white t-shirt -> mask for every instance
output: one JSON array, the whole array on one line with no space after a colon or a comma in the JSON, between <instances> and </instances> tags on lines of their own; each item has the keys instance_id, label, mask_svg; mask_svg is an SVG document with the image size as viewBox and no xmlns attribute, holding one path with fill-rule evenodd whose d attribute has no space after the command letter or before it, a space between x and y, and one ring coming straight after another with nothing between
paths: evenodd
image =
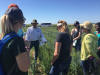
<instances>
[{"instance_id":1,"label":"white t-shirt","mask_svg":"<svg viewBox=\"0 0 100 75\"><path fill-rule=\"evenodd\" d=\"M34 29L32 25L31 27L28 28L26 34L26 40L30 41L34 41L42 39L40 38L44 36L42 33L41 29L39 27L35 28Z\"/></svg>"}]
</instances>

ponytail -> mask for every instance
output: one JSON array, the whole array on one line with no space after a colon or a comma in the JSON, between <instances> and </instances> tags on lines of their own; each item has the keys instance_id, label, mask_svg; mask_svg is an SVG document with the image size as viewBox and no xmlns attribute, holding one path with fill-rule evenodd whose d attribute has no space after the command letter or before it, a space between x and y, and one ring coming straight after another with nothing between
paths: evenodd
<instances>
[{"instance_id":1,"label":"ponytail","mask_svg":"<svg viewBox=\"0 0 100 75\"><path fill-rule=\"evenodd\" d=\"M2 32L4 34L8 33L12 31L14 31L13 25L12 24L9 19L9 16L7 15L3 15L1 18L1 20Z\"/></svg>"}]
</instances>

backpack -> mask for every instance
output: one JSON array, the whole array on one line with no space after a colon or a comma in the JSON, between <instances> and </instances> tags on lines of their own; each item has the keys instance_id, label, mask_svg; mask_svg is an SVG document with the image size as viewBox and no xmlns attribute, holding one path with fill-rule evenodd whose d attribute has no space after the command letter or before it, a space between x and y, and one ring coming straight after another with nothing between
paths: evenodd
<instances>
[{"instance_id":1,"label":"backpack","mask_svg":"<svg viewBox=\"0 0 100 75\"><path fill-rule=\"evenodd\" d=\"M2 49L5 44L10 40L15 37L17 37L17 34L12 33L14 34L10 33L8 34L6 34L0 41L0 54L1 56ZM0 75L4 75L4 74L1 62L0 63Z\"/></svg>"}]
</instances>

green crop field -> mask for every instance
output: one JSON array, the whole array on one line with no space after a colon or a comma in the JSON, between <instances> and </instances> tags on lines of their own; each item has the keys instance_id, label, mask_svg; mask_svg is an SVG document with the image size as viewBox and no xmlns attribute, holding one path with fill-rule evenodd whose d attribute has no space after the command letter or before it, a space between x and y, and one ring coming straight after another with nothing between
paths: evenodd
<instances>
[{"instance_id":1,"label":"green crop field","mask_svg":"<svg viewBox=\"0 0 100 75\"><path fill-rule=\"evenodd\" d=\"M38 66L36 67L36 71L37 73L35 75L48 75L49 72L51 67L51 60L53 56L54 48L54 44L56 36L58 32L56 29L56 26L52 26L50 27L41 27L42 31L44 35L47 40L47 43L45 45L41 46L40 45L39 57L38 62ZM72 58L72 60L70 65L70 69L69 70L68 75L84 75L82 73L82 69L80 65L80 51L75 51L74 47L71 54ZM34 54L34 47L30 52L31 61L31 65L34 65L34 56L33 58ZM34 75L34 71L34 67L30 67L29 71L29 75ZM70 25L69 27L69 31L70 30L74 27ZM24 30L26 32L27 27L25 27Z\"/></svg>"}]
</instances>

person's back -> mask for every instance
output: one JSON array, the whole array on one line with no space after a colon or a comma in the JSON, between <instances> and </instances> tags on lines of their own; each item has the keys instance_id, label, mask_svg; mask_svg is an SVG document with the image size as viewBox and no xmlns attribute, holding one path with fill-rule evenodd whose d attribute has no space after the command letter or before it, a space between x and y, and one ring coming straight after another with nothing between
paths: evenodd
<instances>
[{"instance_id":1,"label":"person's back","mask_svg":"<svg viewBox=\"0 0 100 75\"><path fill-rule=\"evenodd\" d=\"M63 73L63 75L67 75L69 67L71 62L71 58L70 54L72 49L72 39L70 35L69 34L69 30L67 24L64 20L60 20L59 22L58 20L57 29L59 32L56 38L55 44L55 48L53 58L51 62L52 65L49 75L60 75L58 74Z\"/></svg>"},{"instance_id":2,"label":"person's back","mask_svg":"<svg viewBox=\"0 0 100 75\"><path fill-rule=\"evenodd\" d=\"M81 67L82 65L84 75L97 75L96 72L97 68L96 70L96 65L94 64L96 64L95 60L96 62L98 58L97 53L97 43L98 39L96 35L92 33L93 24L91 22L87 21L86 20L83 24L83 31L85 34L85 35L82 40L81 54Z\"/></svg>"},{"instance_id":3,"label":"person's back","mask_svg":"<svg viewBox=\"0 0 100 75\"><path fill-rule=\"evenodd\" d=\"M21 10L21 9L14 7L12 7L8 9L7 10L3 16L2 16L1 20L2 32L4 36L2 37L5 38L5 37L8 38L10 37L11 39L9 39L6 43L3 39L2 42L3 44L4 42L4 44L1 50L0 58L0 62L2 65L3 70L5 74L6 75L28 75L28 70L30 63L29 53L28 50L27 51L24 44L24 40L20 37L17 35L18 30L21 28L22 28L23 24L25 21L25 19ZM11 38L11 37L15 35L18 37ZM5 40L7 40L6 38ZM10 36L7 36L8 35Z\"/></svg>"},{"instance_id":4,"label":"person's back","mask_svg":"<svg viewBox=\"0 0 100 75\"><path fill-rule=\"evenodd\" d=\"M25 74L28 74L28 72L22 72L22 71L20 71L20 69L18 68L17 62L16 62L16 58L15 57L18 55L18 49L19 51L21 50L23 52L27 50L25 49L24 40L21 38L20 37L16 37L11 39L11 40L8 40L8 42L3 46L2 51L0 58L3 67L3 71L4 71L5 75L8 75L11 72L11 74L10 75L25 75ZM21 49L19 50L19 49ZM23 50L23 51L22 50Z\"/></svg>"},{"instance_id":5,"label":"person's back","mask_svg":"<svg viewBox=\"0 0 100 75\"><path fill-rule=\"evenodd\" d=\"M77 37L79 33L79 31L75 28L72 29L73 33L72 35L73 39Z\"/></svg>"},{"instance_id":6,"label":"person's back","mask_svg":"<svg viewBox=\"0 0 100 75\"><path fill-rule=\"evenodd\" d=\"M76 50L80 50L81 48L81 35L80 30L76 29L78 28L73 28L72 31L71 36L72 34L73 42L73 48L74 46Z\"/></svg>"},{"instance_id":7,"label":"person's back","mask_svg":"<svg viewBox=\"0 0 100 75\"><path fill-rule=\"evenodd\" d=\"M66 32L60 32L57 37L56 40L57 41L62 43L60 50L59 56L57 61L62 62L62 61L66 61L70 56L70 46L72 42L72 39L70 35Z\"/></svg>"},{"instance_id":8,"label":"person's back","mask_svg":"<svg viewBox=\"0 0 100 75\"><path fill-rule=\"evenodd\" d=\"M89 58L87 57L94 56L94 57L97 56L96 54L97 50L97 44L96 40L97 42L97 37L93 34L88 34L86 35L85 35L82 41L81 55L81 60L85 60Z\"/></svg>"},{"instance_id":9,"label":"person's back","mask_svg":"<svg viewBox=\"0 0 100 75\"><path fill-rule=\"evenodd\" d=\"M95 25L96 31L94 33L98 38L98 47L97 50L98 48L97 54L99 57L100 59L100 22L97 22Z\"/></svg>"}]
</instances>

